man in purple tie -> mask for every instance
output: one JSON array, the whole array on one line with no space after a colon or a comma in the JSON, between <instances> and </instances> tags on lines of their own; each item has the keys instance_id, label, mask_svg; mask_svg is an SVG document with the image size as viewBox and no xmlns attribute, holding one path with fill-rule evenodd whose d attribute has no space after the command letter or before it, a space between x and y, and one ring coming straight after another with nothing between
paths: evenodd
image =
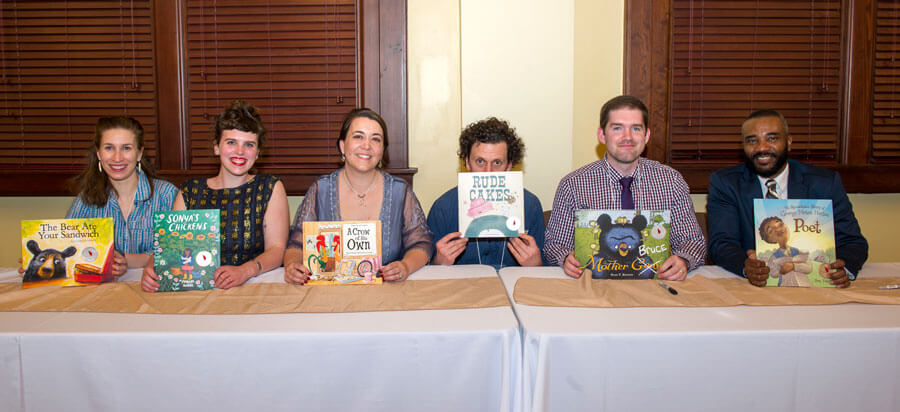
<instances>
[{"instance_id":1,"label":"man in purple tie","mask_svg":"<svg viewBox=\"0 0 900 412\"><path fill-rule=\"evenodd\" d=\"M688 272L705 263L706 244L697 220L687 184L677 170L640 156L650 138L647 109L643 102L632 96L618 96L605 103L600 112L599 142L607 146L604 158L582 167L564 177L560 182L555 195L552 213L545 232L544 258L548 265L561 265L567 275L578 278L583 272L573 254L574 211L580 209L614 209L669 210L671 214L671 255L659 268L658 277L667 280L683 280Z\"/></svg>"},{"instance_id":2,"label":"man in purple tie","mask_svg":"<svg viewBox=\"0 0 900 412\"><path fill-rule=\"evenodd\" d=\"M853 212L851 203L836 172L804 163L788 158L792 140L785 118L776 110L758 110L748 115L741 128L745 163L717 170L711 175L707 205L710 241L709 254L716 264L736 274L746 277L751 284L764 287L770 272L764 261L756 259L753 211L753 198L804 199L832 199L837 261L828 263L828 276L837 288L848 287L867 259L868 246Z\"/></svg>"}]
</instances>

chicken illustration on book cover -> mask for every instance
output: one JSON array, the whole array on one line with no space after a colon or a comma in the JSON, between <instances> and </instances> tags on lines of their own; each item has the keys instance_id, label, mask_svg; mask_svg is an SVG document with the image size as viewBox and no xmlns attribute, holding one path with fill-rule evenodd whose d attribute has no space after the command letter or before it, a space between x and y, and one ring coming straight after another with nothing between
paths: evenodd
<instances>
[{"instance_id":1,"label":"chicken illustration on book cover","mask_svg":"<svg viewBox=\"0 0 900 412\"><path fill-rule=\"evenodd\" d=\"M659 267L670 255L670 212L666 210L599 210L583 209L575 211L574 238L574 256L585 270L590 270L594 279L652 279L656 277Z\"/></svg>"},{"instance_id":2,"label":"chicken illustration on book cover","mask_svg":"<svg viewBox=\"0 0 900 412\"><path fill-rule=\"evenodd\" d=\"M112 264L114 252L114 224L112 218L88 218L86 219L65 219L27 220L21 221L22 253L22 261L24 265L23 288L50 285L70 286L113 281Z\"/></svg>"},{"instance_id":3,"label":"chicken illustration on book cover","mask_svg":"<svg viewBox=\"0 0 900 412\"><path fill-rule=\"evenodd\" d=\"M153 230L154 270L160 278L158 292L173 291L203 290L214 288L213 274L220 265L220 211L216 209L199 209L195 210L155 212L153 218Z\"/></svg>"},{"instance_id":4,"label":"chicken illustration on book cover","mask_svg":"<svg viewBox=\"0 0 900 412\"><path fill-rule=\"evenodd\" d=\"M465 238L490 238L517 237L524 227L524 193L522 172L509 172L458 173L458 212L459 231Z\"/></svg>"},{"instance_id":5,"label":"chicken illustration on book cover","mask_svg":"<svg viewBox=\"0 0 900 412\"><path fill-rule=\"evenodd\" d=\"M757 259L765 261L770 271L766 286L821 287L834 287L825 275L828 271L827 263L835 262L836 257L832 204L831 200L805 199L754 199L754 207L756 250Z\"/></svg>"},{"instance_id":6,"label":"chicken illustration on book cover","mask_svg":"<svg viewBox=\"0 0 900 412\"><path fill-rule=\"evenodd\" d=\"M311 271L309 285L377 284L382 284L383 280L379 274L382 264L381 260L382 248L381 221L323 221L321 222L303 222L303 262Z\"/></svg>"}]
</instances>

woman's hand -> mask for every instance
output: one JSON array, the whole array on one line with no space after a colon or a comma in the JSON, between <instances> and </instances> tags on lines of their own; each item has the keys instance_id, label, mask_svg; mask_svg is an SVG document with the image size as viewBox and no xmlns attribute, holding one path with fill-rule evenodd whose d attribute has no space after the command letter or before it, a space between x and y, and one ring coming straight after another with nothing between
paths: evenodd
<instances>
[{"instance_id":1,"label":"woman's hand","mask_svg":"<svg viewBox=\"0 0 900 412\"><path fill-rule=\"evenodd\" d=\"M113 274L117 277L121 276L127 272L128 266L128 261L125 255L118 251L119 250L114 250L114 252L111 269Z\"/></svg>"},{"instance_id":2,"label":"woman's hand","mask_svg":"<svg viewBox=\"0 0 900 412\"><path fill-rule=\"evenodd\" d=\"M402 260L398 260L390 263L382 267L381 271L384 281L392 281L397 282L405 280L409 276L410 272L408 266Z\"/></svg>"},{"instance_id":3,"label":"woman's hand","mask_svg":"<svg viewBox=\"0 0 900 412\"><path fill-rule=\"evenodd\" d=\"M216 288L221 289L227 289L244 284L249 279L259 274L257 268L255 261L251 261L239 266L230 266L232 265L221 266L214 272L213 276Z\"/></svg>"},{"instance_id":4,"label":"woman's hand","mask_svg":"<svg viewBox=\"0 0 900 412\"><path fill-rule=\"evenodd\" d=\"M160 277L155 272L151 263L150 265L145 266L142 273L141 287L143 291L148 292L156 292L159 287L159 281Z\"/></svg>"},{"instance_id":5,"label":"woman's hand","mask_svg":"<svg viewBox=\"0 0 900 412\"><path fill-rule=\"evenodd\" d=\"M284 273L284 281L290 284L303 285L308 282L311 271L304 265L298 262L290 262L285 266Z\"/></svg>"}]
</instances>

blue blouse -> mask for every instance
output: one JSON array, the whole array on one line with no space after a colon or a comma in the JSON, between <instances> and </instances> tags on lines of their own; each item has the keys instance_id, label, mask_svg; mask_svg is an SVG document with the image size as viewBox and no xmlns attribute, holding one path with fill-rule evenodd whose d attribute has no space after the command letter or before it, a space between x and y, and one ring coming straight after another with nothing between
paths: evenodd
<instances>
[{"instance_id":1,"label":"blue blouse","mask_svg":"<svg viewBox=\"0 0 900 412\"><path fill-rule=\"evenodd\" d=\"M131 254L150 253L152 244L152 214L157 211L164 211L171 210L175 197L178 192L177 188L169 182L158 179L153 180L154 184L152 197L150 193L150 185L146 176L142 171L138 171L138 183L133 208L126 222L122 214L115 192L111 190L106 205L99 207L84 204L80 196L76 197L65 218L101 218L110 217L114 218L115 242L115 247L117 251Z\"/></svg>"}]
</instances>

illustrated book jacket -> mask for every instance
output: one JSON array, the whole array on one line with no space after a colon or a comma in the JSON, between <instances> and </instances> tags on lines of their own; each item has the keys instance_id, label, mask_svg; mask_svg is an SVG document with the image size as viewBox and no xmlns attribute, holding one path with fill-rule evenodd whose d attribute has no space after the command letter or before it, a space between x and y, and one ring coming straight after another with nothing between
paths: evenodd
<instances>
[{"instance_id":1,"label":"illustrated book jacket","mask_svg":"<svg viewBox=\"0 0 900 412\"><path fill-rule=\"evenodd\" d=\"M834 287L825 275L828 271L827 263L834 262L836 257L832 202L827 199L754 199L754 210L756 249L757 259L764 261L769 268L769 276L766 286L820 287Z\"/></svg>"},{"instance_id":2,"label":"illustrated book jacket","mask_svg":"<svg viewBox=\"0 0 900 412\"><path fill-rule=\"evenodd\" d=\"M37 286L54 285L72 286L77 285L113 281L112 264L114 252L114 224L112 218L87 218L85 219L65 219L27 220L21 221L22 259L25 270L23 277L23 287L28 288Z\"/></svg>"},{"instance_id":3,"label":"illustrated book jacket","mask_svg":"<svg viewBox=\"0 0 900 412\"><path fill-rule=\"evenodd\" d=\"M483 173L458 173L458 213L459 231L465 238L490 238L517 237L524 228L524 197L523 178L521 172L487 172Z\"/></svg>"},{"instance_id":4,"label":"illustrated book jacket","mask_svg":"<svg viewBox=\"0 0 900 412\"><path fill-rule=\"evenodd\" d=\"M652 279L656 277L659 267L670 255L670 212L666 210L599 210L583 209L575 211L574 238L574 256L585 270L590 270L594 279Z\"/></svg>"},{"instance_id":5,"label":"illustrated book jacket","mask_svg":"<svg viewBox=\"0 0 900 412\"><path fill-rule=\"evenodd\" d=\"M312 272L307 284L312 285L382 284L383 280L380 275L382 250L381 221L321 221L317 222L303 222L303 262Z\"/></svg>"},{"instance_id":6,"label":"illustrated book jacket","mask_svg":"<svg viewBox=\"0 0 900 412\"><path fill-rule=\"evenodd\" d=\"M155 273L160 277L158 292L175 291L202 290L211 289L215 286L213 278L214 273L220 265L221 240L220 229L220 211L216 209L194 209L196 210L155 212L153 218L153 256Z\"/></svg>"}]
</instances>

